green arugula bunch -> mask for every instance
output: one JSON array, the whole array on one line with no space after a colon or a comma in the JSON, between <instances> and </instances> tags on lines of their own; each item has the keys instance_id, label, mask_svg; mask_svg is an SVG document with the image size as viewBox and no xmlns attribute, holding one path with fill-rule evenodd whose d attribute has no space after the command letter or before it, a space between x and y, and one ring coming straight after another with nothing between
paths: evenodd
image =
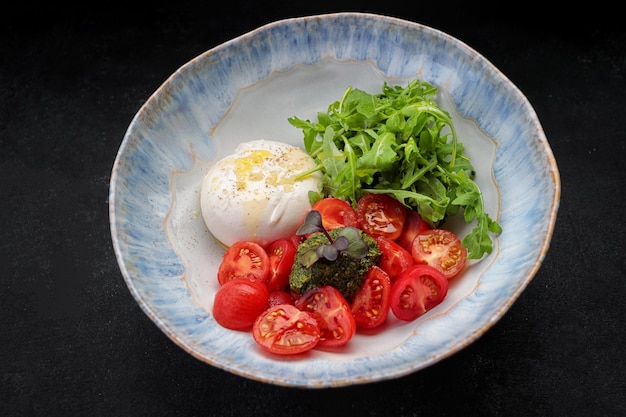
<instances>
[{"instance_id":1,"label":"green arugula bunch","mask_svg":"<svg viewBox=\"0 0 626 417\"><path fill-rule=\"evenodd\" d=\"M458 139L449 113L439 107L434 99L438 88L424 81L414 79L405 87L383 84L381 94L371 94L349 86L341 99L330 104L326 112L319 112L317 123L291 116L289 123L303 131L305 151L318 163L316 168L300 176L304 177L314 171L323 171L323 195L310 196L313 201L327 195L345 199L355 206L359 198L366 193L382 193L391 195L419 213L433 227L437 227L449 216L456 215L462 209L465 222L476 220L476 226L462 240L470 259L480 259L486 253L491 253L493 244L489 233L501 233L501 226L483 210L482 192L474 181L475 170Z\"/></svg>"}]
</instances>

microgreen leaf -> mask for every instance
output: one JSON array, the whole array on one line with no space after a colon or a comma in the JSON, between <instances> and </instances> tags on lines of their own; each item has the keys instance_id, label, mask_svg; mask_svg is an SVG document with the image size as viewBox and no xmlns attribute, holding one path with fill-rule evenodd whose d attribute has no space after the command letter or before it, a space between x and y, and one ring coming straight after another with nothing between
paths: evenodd
<instances>
[{"instance_id":1,"label":"microgreen leaf","mask_svg":"<svg viewBox=\"0 0 626 417\"><path fill-rule=\"evenodd\" d=\"M335 247L331 244L327 245L321 245L316 248L316 254L320 260L321 259L324 258L330 261L333 261L337 259L339 255L340 251Z\"/></svg>"},{"instance_id":2,"label":"microgreen leaf","mask_svg":"<svg viewBox=\"0 0 626 417\"><path fill-rule=\"evenodd\" d=\"M366 256L369 250L368 244L361 238L359 230L351 226L343 228L339 233L339 235L335 241L335 245L339 241L346 242L345 246L338 249L355 259L360 259Z\"/></svg>"},{"instance_id":3,"label":"microgreen leaf","mask_svg":"<svg viewBox=\"0 0 626 417\"><path fill-rule=\"evenodd\" d=\"M311 266L321 258L320 254L317 253L317 247L313 247L303 251L298 256L298 260L301 264L307 268Z\"/></svg>"},{"instance_id":4,"label":"microgreen leaf","mask_svg":"<svg viewBox=\"0 0 626 417\"><path fill-rule=\"evenodd\" d=\"M350 242L347 236L341 235L339 235L332 244L333 247L339 252L345 251L350 245ZM355 238L360 239L360 235Z\"/></svg>"},{"instance_id":5,"label":"microgreen leaf","mask_svg":"<svg viewBox=\"0 0 626 417\"><path fill-rule=\"evenodd\" d=\"M305 222L296 230L296 235L300 236L309 234L317 232L325 232L322 222L322 218L320 212L316 210L312 210L307 213L305 218Z\"/></svg>"}]
</instances>

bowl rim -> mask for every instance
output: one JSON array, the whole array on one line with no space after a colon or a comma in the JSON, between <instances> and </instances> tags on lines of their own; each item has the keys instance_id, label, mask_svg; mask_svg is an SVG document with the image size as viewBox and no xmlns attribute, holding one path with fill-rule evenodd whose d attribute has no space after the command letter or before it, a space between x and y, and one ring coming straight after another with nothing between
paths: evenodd
<instances>
[{"instance_id":1,"label":"bowl rim","mask_svg":"<svg viewBox=\"0 0 626 417\"><path fill-rule=\"evenodd\" d=\"M529 101L509 79L487 59L464 42L438 29L416 22L396 17L364 12L338 12L286 18L270 22L215 46L198 55L185 63L169 76L165 80L148 98L142 105L132 119L117 153L110 177L109 202L110 228L115 255L125 281L133 297L147 316L172 340L191 355L204 362L237 375L259 381L288 386L304 386L310 388L348 385L358 383L366 383L400 377L420 370L456 353L472 343L481 336L504 316L537 273L548 250L553 233L560 202L561 186L557 164L536 114ZM474 331L472 335L448 349L445 354L434 358L417 366L409 366L404 371L367 378L353 376L343 379L310 385L306 383L296 384L289 380L272 379L248 373L244 370L229 367L199 353L179 338L173 330L165 324L142 298L124 261L123 249L118 239L116 205L117 185L120 180L118 167L128 145L130 131L148 105L167 89L168 85L183 72L207 57L243 40L256 37L260 33L280 25L315 20L342 17L350 17L382 20L400 25L413 30L419 29L443 38L447 41L470 52L480 59L487 68L495 73L506 82L509 87L515 89L517 93L534 119L539 130L537 139L547 160L545 165L549 166L554 192L550 207L550 219L546 222L547 228L539 254L532 267L526 274L524 279L519 282L517 289L483 325Z\"/></svg>"}]
</instances>

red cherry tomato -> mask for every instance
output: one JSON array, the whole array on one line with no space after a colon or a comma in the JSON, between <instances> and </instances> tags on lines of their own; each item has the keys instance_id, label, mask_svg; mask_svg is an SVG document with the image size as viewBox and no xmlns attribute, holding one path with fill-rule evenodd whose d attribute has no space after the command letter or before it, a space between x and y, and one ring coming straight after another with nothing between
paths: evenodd
<instances>
[{"instance_id":1,"label":"red cherry tomato","mask_svg":"<svg viewBox=\"0 0 626 417\"><path fill-rule=\"evenodd\" d=\"M328 197L317 201L312 207L312 210L315 210L319 212L322 218L322 223L325 229L328 231L338 227L343 227L350 226L359 228L359 223L356 212L351 205L346 201L338 198Z\"/></svg>"},{"instance_id":2,"label":"red cherry tomato","mask_svg":"<svg viewBox=\"0 0 626 417\"><path fill-rule=\"evenodd\" d=\"M269 291L268 301L266 308L273 307L271 306L282 304L293 304L293 300L290 293L286 291L282 290Z\"/></svg>"},{"instance_id":3,"label":"red cherry tomato","mask_svg":"<svg viewBox=\"0 0 626 417\"><path fill-rule=\"evenodd\" d=\"M257 279L253 278L240 277L229 280L222 285L215 294L212 312L215 319L220 325L226 328L236 330L241 330L250 328L256 319L264 310L268 302L269 295L265 284Z\"/></svg>"},{"instance_id":4,"label":"red cherry tomato","mask_svg":"<svg viewBox=\"0 0 626 417\"><path fill-rule=\"evenodd\" d=\"M291 240L287 239L280 239L273 242L266 248L266 252L269 258L269 276L266 283L269 291L282 290L286 288L289 281L289 277L296 254L296 249Z\"/></svg>"},{"instance_id":5,"label":"red cherry tomato","mask_svg":"<svg viewBox=\"0 0 626 417\"><path fill-rule=\"evenodd\" d=\"M391 282L394 282L400 273L415 263L411 253L395 242L382 236L379 236L375 239L381 251L382 255L378 265L389 275Z\"/></svg>"},{"instance_id":6,"label":"red cherry tomato","mask_svg":"<svg viewBox=\"0 0 626 417\"><path fill-rule=\"evenodd\" d=\"M295 234L290 237L291 244L292 243L296 249L300 244L306 240L306 236L304 235L299 235Z\"/></svg>"},{"instance_id":7,"label":"red cherry tomato","mask_svg":"<svg viewBox=\"0 0 626 417\"><path fill-rule=\"evenodd\" d=\"M218 269L218 280L221 286L236 277L248 277L255 278L265 283L269 275L270 268L269 258L265 250L258 243L247 242L237 242L228 248L224 255L221 263Z\"/></svg>"},{"instance_id":8,"label":"red cherry tomato","mask_svg":"<svg viewBox=\"0 0 626 417\"><path fill-rule=\"evenodd\" d=\"M282 355L302 353L311 349L317 345L320 339L320 329L317 320L310 314L297 308L290 304L280 304L269 308L259 315L253 325L252 332L253 338L260 347L269 352Z\"/></svg>"},{"instance_id":9,"label":"red cherry tomato","mask_svg":"<svg viewBox=\"0 0 626 417\"><path fill-rule=\"evenodd\" d=\"M467 257L467 249L461 245L461 241L457 235L450 231L442 229L431 229L423 232L417 235L413 242L411 253L416 263L426 264L439 270L446 278L450 279L458 274L463 268L466 263Z\"/></svg>"},{"instance_id":10,"label":"red cherry tomato","mask_svg":"<svg viewBox=\"0 0 626 417\"><path fill-rule=\"evenodd\" d=\"M314 288L306 292L295 301L295 306L301 310L308 312L318 321L320 328L320 339L318 343L318 347L338 347L347 343L354 335L356 331L356 322L349 305L339 290L331 286L327 285Z\"/></svg>"},{"instance_id":11,"label":"red cherry tomato","mask_svg":"<svg viewBox=\"0 0 626 417\"><path fill-rule=\"evenodd\" d=\"M363 284L352 300L351 307L357 327L366 328L373 328L377 327L386 321L390 306L391 280L387 273L382 269L374 265L366 274Z\"/></svg>"},{"instance_id":12,"label":"red cherry tomato","mask_svg":"<svg viewBox=\"0 0 626 417\"><path fill-rule=\"evenodd\" d=\"M411 321L419 317L443 301L448 292L448 280L440 271L427 265L421 264L415 264L407 269L401 274L393 285L391 291L391 309L394 315L399 319L406 321Z\"/></svg>"},{"instance_id":13,"label":"red cherry tomato","mask_svg":"<svg viewBox=\"0 0 626 417\"><path fill-rule=\"evenodd\" d=\"M408 251L412 251L412 244L415 237L422 232L430 229L429 225L416 210L406 209L406 216L401 235L394 241Z\"/></svg>"},{"instance_id":14,"label":"red cherry tomato","mask_svg":"<svg viewBox=\"0 0 626 417\"><path fill-rule=\"evenodd\" d=\"M365 195L358 200L356 210L358 219L360 223L362 230L371 236L383 236L391 240L395 240L401 235L406 216L406 207L400 202L391 196L384 194L375 194L371 193Z\"/></svg>"}]
</instances>

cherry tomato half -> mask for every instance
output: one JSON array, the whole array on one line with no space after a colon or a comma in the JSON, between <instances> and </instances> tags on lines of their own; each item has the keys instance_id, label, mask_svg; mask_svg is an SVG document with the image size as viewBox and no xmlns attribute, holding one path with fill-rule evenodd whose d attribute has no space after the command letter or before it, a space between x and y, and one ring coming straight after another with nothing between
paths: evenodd
<instances>
[{"instance_id":1,"label":"cherry tomato half","mask_svg":"<svg viewBox=\"0 0 626 417\"><path fill-rule=\"evenodd\" d=\"M309 313L318 321L320 328L320 339L318 343L318 347L338 347L347 343L354 335L356 331L356 323L350 307L348 303L340 291L329 285L314 288L306 292L295 301L295 306L301 310Z\"/></svg>"},{"instance_id":2,"label":"cherry tomato half","mask_svg":"<svg viewBox=\"0 0 626 417\"><path fill-rule=\"evenodd\" d=\"M393 314L399 319L406 321L411 321L419 317L443 301L448 291L448 280L441 272L434 268L423 264L415 264L403 272L392 286L390 303Z\"/></svg>"},{"instance_id":3,"label":"cherry tomato half","mask_svg":"<svg viewBox=\"0 0 626 417\"><path fill-rule=\"evenodd\" d=\"M350 226L359 228L359 223L356 212L351 205L347 201L333 197L328 197L317 201L312 207L312 210L316 210L321 214L323 227L328 231L338 227L343 227Z\"/></svg>"},{"instance_id":4,"label":"cherry tomato half","mask_svg":"<svg viewBox=\"0 0 626 417\"><path fill-rule=\"evenodd\" d=\"M214 298L214 303L212 311L215 319L220 325L226 328L236 330L241 330L250 328L256 319L264 310L268 302L269 294L265 284L257 279L244 277L238 277L225 282L217 291Z\"/></svg>"},{"instance_id":5,"label":"cherry tomato half","mask_svg":"<svg viewBox=\"0 0 626 417\"><path fill-rule=\"evenodd\" d=\"M408 251L412 251L412 244L415 237L420 233L430 229L430 225L425 221L417 211L410 209L406 209L406 216L401 235L394 241Z\"/></svg>"},{"instance_id":6,"label":"cherry tomato half","mask_svg":"<svg viewBox=\"0 0 626 417\"><path fill-rule=\"evenodd\" d=\"M222 261L218 269L218 280L221 286L236 277L248 277L255 278L265 283L269 275L270 267L269 258L265 250L258 244L253 242L244 241L237 242L230 246L224 254Z\"/></svg>"},{"instance_id":7,"label":"cherry tomato half","mask_svg":"<svg viewBox=\"0 0 626 417\"><path fill-rule=\"evenodd\" d=\"M382 236L379 236L375 239L381 251L382 255L378 265L388 274L392 283L396 280L400 273L415 263L413 258L410 252L399 245L394 241L388 239Z\"/></svg>"},{"instance_id":8,"label":"cherry tomato half","mask_svg":"<svg viewBox=\"0 0 626 417\"><path fill-rule=\"evenodd\" d=\"M296 254L296 248L290 239L279 239L269 244L266 250L266 252L269 258L269 275L266 284L269 291L282 290L286 288L289 281L289 277Z\"/></svg>"},{"instance_id":9,"label":"cherry tomato half","mask_svg":"<svg viewBox=\"0 0 626 417\"><path fill-rule=\"evenodd\" d=\"M282 304L293 304L294 302L292 297L290 293L284 290L276 290L269 292L268 300L266 308L273 307L271 306Z\"/></svg>"},{"instance_id":10,"label":"cherry tomato half","mask_svg":"<svg viewBox=\"0 0 626 417\"><path fill-rule=\"evenodd\" d=\"M379 236L383 236L391 240L395 240L401 235L406 216L406 207L400 202L394 198L386 194L376 194L370 193L361 197L357 203L356 213L362 229L364 231L372 237Z\"/></svg>"},{"instance_id":11,"label":"cherry tomato half","mask_svg":"<svg viewBox=\"0 0 626 417\"><path fill-rule=\"evenodd\" d=\"M416 263L426 264L439 270L446 278L450 279L457 275L463 268L466 263L467 257L467 249L461 245L461 241L458 236L449 230L439 229L432 229L423 232L417 235L413 242L411 253Z\"/></svg>"},{"instance_id":12,"label":"cherry tomato half","mask_svg":"<svg viewBox=\"0 0 626 417\"><path fill-rule=\"evenodd\" d=\"M363 284L352 300L351 307L357 327L366 328L373 328L377 327L386 321L390 306L391 281L389 275L382 269L377 266L373 266L366 274Z\"/></svg>"},{"instance_id":13,"label":"cherry tomato half","mask_svg":"<svg viewBox=\"0 0 626 417\"><path fill-rule=\"evenodd\" d=\"M289 239L296 249L300 244L306 240L306 236L305 235L301 235L293 234Z\"/></svg>"},{"instance_id":14,"label":"cherry tomato half","mask_svg":"<svg viewBox=\"0 0 626 417\"><path fill-rule=\"evenodd\" d=\"M260 347L269 352L283 355L301 353L309 350L316 346L320 339L320 329L317 320L310 314L297 308L290 304L279 304L269 308L259 315L253 325L252 332L253 338Z\"/></svg>"}]
</instances>

